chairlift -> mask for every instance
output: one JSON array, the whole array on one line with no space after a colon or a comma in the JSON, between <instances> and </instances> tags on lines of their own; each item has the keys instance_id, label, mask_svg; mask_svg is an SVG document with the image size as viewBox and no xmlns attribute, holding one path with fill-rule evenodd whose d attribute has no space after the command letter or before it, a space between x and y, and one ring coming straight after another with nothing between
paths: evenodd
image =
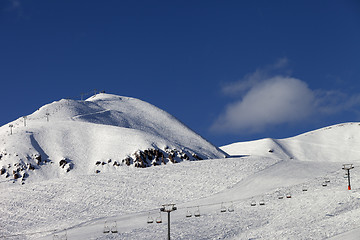
<instances>
[{"instance_id":1,"label":"chairlift","mask_svg":"<svg viewBox=\"0 0 360 240\"><path fill-rule=\"evenodd\" d=\"M227 210L225 206L224 206L222 202L221 206L221 210L219 211L224 212L228 211Z\"/></svg>"},{"instance_id":2,"label":"chairlift","mask_svg":"<svg viewBox=\"0 0 360 240\"><path fill-rule=\"evenodd\" d=\"M162 223L161 212L159 213L159 217L156 218L156 223Z\"/></svg>"},{"instance_id":3,"label":"chairlift","mask_svg":"<svg viewBox=\"0 0 360 240\"><path fill-rule=\"evenodd\" d=\"M149 215L151 214L149 213L147 221L148 224L150 224L154 222L153 218Z\"/></svg>"},{"instance_id":4,"label":"chairlift","mask_svg":"<svg viewBox=\"0 0 360 240\"><path fill-rule=\"evenodd\" d=\"M56 233L54 232L53 236L53 240L67 240L67 230L64 235L62 235L58 233Z\"/></svg>"},{"instance_id":5,"label":"chairlift","mask_svg":"<svg viewBox=\"0 0 360 240\"><path fill-rule=\"evenodd\" d=\"M283 193L282 195L280 191L276 191L277 197L279 199L283 199L284 198Z\"/></svg>"},{"instance_id":6,"label":"chairlift","mask_svg":"<svg viewBox=\"0 0 360 240\"><path fill-rule=\"evenodd\" d=\"M256 201L254 200L249 204L252 206L256 206Z\"/></svg>"},{"instance_id":7,"label":"chairlift","mask_svg":"<svg viewBox=\"0 0 360 240\"><path fill-rule=\"evenodd\" d=\"M114 233L118 233L117 226L117 222L115 221L112 226L111 228L111 232Z\"/></svg>"},{"instance_id":8,"label":"chairlift","mask_svg":"<svg viewBox=\"0 0 360 240\"><path fill-rule=\"evenodd\" d=\"M67 233L66 231L65 235L64 235L59 239L62 240L67 240Z\"/></svg>"},{"instance_id":9,"label":"chairlift","mask_svg":"<svg viewBox=\"0 0 360 240\"><path fill-rule=\"evenodd\" d=\"M187 210L186 216L187 218L192 217L192 212L191 214L190 210Z\"/></svg>"},{"instance_id":10,"label":"chairlift","mask_svg":"<svg viewBox=\"0 0 360 240\"><path fill-rule=\"evenodd\" d=\"M228 209L228 212L234 212L234 206L232 202Z\"/></svg>"},{"instance_id":11,"label":"chairlift","mask_svg":"<svg viewBox=\"0 0 360 240\"><path fill-rule=\"evenodd\" d=\"M198 205L198 209L194 212L194 216L196 217L200 217L200 210Z\"/></svg>"},{"instance_id":12,"label":"chairlift","mask_svg":"<svg viewBox=\"0 0 360 240\"><path fill-rule=\"evenodd\" d=\"M104 226L103 233L109 233L110 231L110 229L108 225L107 226L107 221L105 221Z\"/></svg>"},{"instance_id":13,"label":"chairlift","mask_svg":"<svg viewBox=\"0 0 360 240\"><path fill-rule=\"evenodd\" d=\"M259 205L263 206L264 204L265 206L265 201L263 200L262 199L259 203Z\"/></svg>"}]
</instances>

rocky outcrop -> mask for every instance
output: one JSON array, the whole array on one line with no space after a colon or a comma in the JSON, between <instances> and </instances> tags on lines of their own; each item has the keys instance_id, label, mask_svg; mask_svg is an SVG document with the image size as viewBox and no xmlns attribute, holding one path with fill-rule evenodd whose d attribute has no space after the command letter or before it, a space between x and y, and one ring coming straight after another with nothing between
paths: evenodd
<instances>
[{"instance_id":1,"label":"rocky outcrop","mask_svg":"<svg viewBox=\"0 0 360 240\"><path fill-rule=\"evenodd\" d=\"M184 161L190 161L203 160L195 153L185 150L170 149L169 147L164 148L166 149L151 148L143 150L139 150L123 159L120 161L116 160L98 161L95 162L96 169L95 172L97 173L101 172L100 169L106 165L111 166L117 167L124 166L133 166L137 168L145 168L153 166L165 165L169 162L175 164Z\"/></svg>"},{"instance_id":2,"label":"rocky outcrop","mask_svg":"<svg viewBox=\"0 0 360 240\"><path fill-rule=\"evenodd\" d=\"M12 180L15 184L15 182L20 181L23 185L26 179L37 169L39 169L44 165L48 165L46 164L53 163L50 160L42 158L41 154L37 153L33 154L29 156L25 156L23 157L16 153L9 153L4 149L0 154L0 176ZM5 163L9 157L13 157L15 156L17 160L15 163L9 163L1 165L2 162Z\"/></svg>"}]
</instances>

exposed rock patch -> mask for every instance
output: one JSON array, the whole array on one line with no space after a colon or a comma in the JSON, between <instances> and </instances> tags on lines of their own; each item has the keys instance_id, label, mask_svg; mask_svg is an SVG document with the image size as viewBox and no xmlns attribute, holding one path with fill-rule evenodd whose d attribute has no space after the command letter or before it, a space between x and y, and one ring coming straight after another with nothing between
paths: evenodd
<instances>
[{"instance_id":1,"label":"exposed rock patch","mask_svg":"<svg viewBox=\"0 0 360 240\"><path fill-rule=\"evenodd\" d=\"M74 165L72 161L66 158L64 158L59 161L59 166L62 168L67 172L71 171L73 169Z\"/></svg>"},{"instance_id":2,"label":"exposed rock patch","mask_svg":"<svg viewBox=\"0 0 360 240\"><path fill-rule=\"evenodd\" d=\"M41 154L37 153L23 157L16 153L9 153L4 149L0 154L0 177L9 178L15 183L16 181L21 180L22 184L24 184L25 180L29 177L34 170L39 169L44 165L49 164L47 163L52 163L50 160L42 158ZM16 156L17 162L13 163L4 163L10 161L8 158ZM1 165L2 161L4 164Z\"/></svg>"},{"instance_id":3,"label":"exposed rock patch","mask_svg":"<svg viewBox=\"0 0 360 240\"><path fill-rule=\"evenodd\" d=\"M143 150L139 150L123 159L121 161L109 159L105 161L96 161L95 164L98 168L103 167L106 165L117 167L125 165L128 166L133 166L137 168L144 168L152 166L165 165L170 162L174 164L178 163L182 161L188 161L203 160L195 153L185 150L170 149L168 146L164 150L155 148L151 148Z\"/></svg>"}]
</instances>

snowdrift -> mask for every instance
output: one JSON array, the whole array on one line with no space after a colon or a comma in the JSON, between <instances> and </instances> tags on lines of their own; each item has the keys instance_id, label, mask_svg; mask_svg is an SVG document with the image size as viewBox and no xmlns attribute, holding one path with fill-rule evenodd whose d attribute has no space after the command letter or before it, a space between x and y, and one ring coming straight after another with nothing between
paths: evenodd
<instances>
[{"instance_id":1,"label":"snowdrift","mask_svg":"<svg viewBox=\"0 0 360 240\"><path fill-rule=\"evenodd\" d=\"M168 113L146 102L133 98L101 93L82 101L63 99L44 106L28 116L20 118L0 128L0 165L2 177L15 180L20 179L24 182L30 175L49 178L61 176L67 174L84 174L114 171L123 165L142 167L165 164L169 162L176 163L185 160L196 160L214 158L223 158L228 155L211 144Z\"/></svg>"}]
</instances>

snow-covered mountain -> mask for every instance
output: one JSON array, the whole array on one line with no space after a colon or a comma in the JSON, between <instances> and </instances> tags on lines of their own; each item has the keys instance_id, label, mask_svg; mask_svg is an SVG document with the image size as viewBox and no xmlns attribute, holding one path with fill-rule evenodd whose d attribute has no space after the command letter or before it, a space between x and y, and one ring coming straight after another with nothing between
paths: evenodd
<instances>
[{"instance_id":1,"label":"snow-covered mountain","mask_svg":"<svg viewBox=\"0 0 360 240\"><path fill-rule=\"evenodd\" d=\"M78 174L85 174L115 171L119 167L123 165L142 167L165 164L169 162L175 163L185 160L194 160L225 157L228 155L211 144L168 113L148 103L135 98L125 97L110 94L100 93L84 101L65 99L45 105L30 115L18 119L0 128L0 165L2 177L9 179L16 179L24 181L34 176L49 178L64 175L70 172Z\"/></svg>"},{"instance_id":2,"label":"snow-covered mountain","mask_svg":"<svg viewBox=\"0 0 360 240\"><path fill-rule=\"evenodd\" d=\"M360 235L360 153L357 149L360 142L360 123L345 123L321 129L286 139L265 139L249 142L236 143L218 148L212 145L168 114L152 105L136 99L106 94L100 94L83 101L63 100L46 105L26 118L21 118L0 128L1 151L0 166L3 173L0 177L0 239L74 239L78 240L101 239L167 239L167 215L159 211L163 204L176 204L177 210L171 213L171 239L225 239L230 240L247 239L305 239L358 240ZM342 168L344 163L352 163L351 178L352 190L348 190L348 177ZM187 159L207 158L207 161L187 161ZM159 163L156 167L141 168L141 160L146 167ZM182 164L163 163L182 161ZM13 179L18 173L19 179Z\"/></svg>"},{"instance_id":3,"label":"snow-covered mountain","mask_svg":"<svg viewBox=\"0 0 360 240\"><path fill-rule=\"evenodd\" d=\"M284 159L294 159L302 161L314 161L337 162L349 161L354 162L360 161L360 123L352 122L354 123L345 123L327 127L306 133L293 137L285 139L272 139L270 138L247 142L241 142L230 144L220 148L231 155L244 155L267 156L267 157L274 156Z\"/></svg>"}]
</instances>

